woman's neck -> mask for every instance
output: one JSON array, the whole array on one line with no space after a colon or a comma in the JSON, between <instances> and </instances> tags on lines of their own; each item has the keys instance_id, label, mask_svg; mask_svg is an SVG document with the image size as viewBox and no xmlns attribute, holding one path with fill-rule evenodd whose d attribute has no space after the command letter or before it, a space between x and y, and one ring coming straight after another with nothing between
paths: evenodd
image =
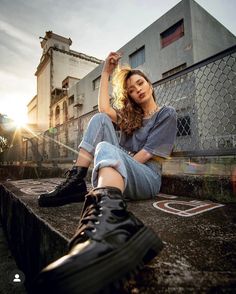
<instances>
[{"instance_id":1,"label":"woman's neck","mask_svg":"<svg viewBox=\"0 0 236 294\"><path fill-rule=\"evenodd\" d=\"M142 108L144 112L144 117L148 117L152 115L159 110L159 107L154 100L151 100L150 102L145 105L142 106Z\"/></svg>"}]
</instances>

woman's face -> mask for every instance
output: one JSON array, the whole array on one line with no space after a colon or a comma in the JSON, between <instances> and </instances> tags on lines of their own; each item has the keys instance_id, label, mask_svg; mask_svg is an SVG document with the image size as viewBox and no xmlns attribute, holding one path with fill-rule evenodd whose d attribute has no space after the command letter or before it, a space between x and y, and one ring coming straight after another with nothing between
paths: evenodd
<instances>
[{"instance_id":1,"label":"woman's face","mask_svg":"<svg viewBox=\"0 0 236 294\"><path fill-rule=\"evenodd\" d=\"M126 89L128 94L136 103L141 105L142 104L146 102L150 99L153 99L152 91L152 87L151 86L145 78L138 74L134 74L128 79L127 80L126 85Z\"/></svg>"}]
</instances>

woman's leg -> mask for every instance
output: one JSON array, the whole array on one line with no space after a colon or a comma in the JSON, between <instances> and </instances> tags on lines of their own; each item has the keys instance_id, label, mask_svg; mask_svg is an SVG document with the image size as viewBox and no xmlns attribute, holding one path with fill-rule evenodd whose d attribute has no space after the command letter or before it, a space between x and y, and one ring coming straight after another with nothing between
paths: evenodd
<instances>
[{"instance_id":1,"label":"woman's leg","mask_svg":"<svg viewBox=\"0 0 236 294\"><path fill-rule=\"evenodd\" d=\"M124 193L124 197L127 199L137 200L142 199L149 199L155 197L158 193L160 189L161 181L161 175L150 168L146 165L138 162L125 152L118 147L111 144L107 142L100 142L97 146L95 151L94 164L94 168L92 174L92 181L93 187L99 187L110 186L119 188Z\"/></svg>"},{"instance_id":2,"label":"woman's leg","mask_svg":"<svg viewBox=\"0 0 236 294\"><path fill-rule=\"evenodd\" d=\"M82 148L80 148L78 156L76 161L75 166L79 166L88 168L90 165L93 159L93 156L88 152L84 149Z\"/></svg>"},{"instance_id":3,"label":"woman's leg","mask_svg":"<svg viewBox=\"0 0 236 294\"><path fill-rule=\"evenodd\" d=\"M135 271L145 262L149 261L159 253L163 246L161 241L155 233L130 212L128 210L122 192L116 188L117 182L117 178L121 176L125 189L124 194L133 199L146 199L156 195L159 189L159 176L147 166L136 161L125 152L113 145L105 141L100 143L96 146L94 159L95 166L93 170L93 180L95 188L87 194L81 214L79 225L76 232L69 245L70 252L44 269L37 278L35 286L37 293L46 292L50 292L52 285L55 292L64 293L77 293L79 288L81 293L95 293L105 290L105 292L113 293L112 285L125 278L130 272ZM113 171L115 176L110 176ZM101 184L106 187L98 187Z\"/></svg>"},{"instance_id":4,"label":"woman's leg","mask_svg":"<svg viewBox=\"0 0 236 294\"><path fill-rule=\"evenodd\" d=\"M125 183L123 178L121 174L115 169L111 167L104 167L100 169L98 175L98 182L97 187L103 187L110 186L118 188L123 194L123 192L125 187Z\"/></svg>"},{"instance_id":5,"label":"woman's leg","mask_svg":"<svg viewBox=\"0 0 236 294\"><path fill-rule=\"evenodd\" d=\"M95 154L94 165L94 169L92 179L93 186L98 187L111 186L119 188L127 198L136 199L145 199L153 197L157 194L160 188L161 180L160 174L156 173L147 166L138 162L120 148L117 136L111 120L107 114L99 113L92 117L88 125L87 129L79 146L80 150L76 165L81 166L89 166Z\"/></svg>"},{"instance_id":6,"label":"woman's leg","mask_svg":"<svg viewBox=\"0 0 236 294\"><path fill-rule=\"evenodd\" d=\"M105 114L99 113L92 118L89 123L83 139L79 146L80 149L76 164L78 166L82 166L89 167L93 157L97 144L105 141L111 143L112 145L119 146L118 139L116 135L114 127L110 118ZM115 169L108 167L99 170L99 176L98 187L109 186L113 186L119 188L123 193L124 187L124 181L122 177Z\"/></svg>"},{"instance_id":7,"label":"woman's leg","mask_svg":"<svg viewBox=\"0 0 236 294\"><path fill-rule=\"evenodd\" d=\"M117 136L116 135L114 127L111 120L107 114L101 113L97 113L90 120L82 140L79 146L79 153L75 165L78 166L89 167L93 159L95 149L98 143L102 141L106 141L112 144L117 146L119 145Z\"/></svg>"},{"instance_id":8,"label":"woman's leg","mask_svg":"<svg viewBox=\"0 0 236 294\"><path fill-rule=\"evenodd\" d=\"M97 144L103 141L105 141L111 143L112 145L119 146L119 144L117 136L114 127L110 118L107 114L103 113L96 113L91 119L84 134L83 138L79 146L79 150L80 149L77 161L78 165L83 164L83 157L85 161L85 164L91 163ZM83 152L80 152L82 148Z\"/></svg>"},{"instance_id":9,"label":"woman's leg","mask_svg":"<svg viewBox=\"0 0 236 294\"><path fill-rule=\"evenodd\" d=\"M40 195L38 199L38 204L45 207L52 206L57 206L67 204L73 202L77 202L84 201L84 197L87 193L87 189L86 184L84 179L86 176L88 168L90 164L93 159L94 152L96 147L99 142L104 141L110 142L111 144L118 145L118 140L115 131L114 127L111 120L107 114L99 113L94 115L90 121L87 128L82 141L79 146L79 154L75 165L69 172L67 179L63 183L58 186L52 191Z\"/></svg>"}]
</instances>

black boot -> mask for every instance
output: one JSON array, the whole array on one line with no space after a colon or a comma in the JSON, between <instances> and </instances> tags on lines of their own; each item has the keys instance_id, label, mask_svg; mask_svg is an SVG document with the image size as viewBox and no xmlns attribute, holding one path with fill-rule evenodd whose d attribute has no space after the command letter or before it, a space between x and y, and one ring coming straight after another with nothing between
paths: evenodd
<instances>
[{"instance_id":1,"label":"black boot","mask_svg":"<svg viewBox=\"0 0 236 294\"><path fill-rule=\"evenodd\" d=\"M38 202L39 206L44 207L61 206L69 203L76 202L83 202L85 198L84 196L87 194L87 190L85 181L84 179L86 176L88 168L82 167L75 167L68 171L68 175L66 179L63 183L59 185L52 191L48 193L42 194L38 197Z\"/></svg>"},{"instance_id":2,"label":"black boot","mask_svg":"<svg viewBox=\"0 0 236 294\"><path fill-rule=\"evenodd\" d=\"M120 190L116 188L107 187L105 188L96 188L87 195L77 232L70 243L70 250L68 254L46 267L39 275L34 285L34 291L37 290L37 293L97 293L104 290L110 293L114 293L114 285L119 285L120 281L127 277L130 273L135 272L145 263L149 261L157 255L163 246L161 241L158 237L152 230L148 228L130 212L127 211L126 204L122 199L122 195Z\"/></svg>"}]
</instances>

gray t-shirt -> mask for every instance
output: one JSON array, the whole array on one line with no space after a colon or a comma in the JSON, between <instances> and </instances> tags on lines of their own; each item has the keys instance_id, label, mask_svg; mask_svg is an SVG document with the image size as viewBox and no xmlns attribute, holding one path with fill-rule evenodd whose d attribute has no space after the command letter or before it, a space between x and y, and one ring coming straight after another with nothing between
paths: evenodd
<instances>
[{"instance_id":1,"label":"gray t-shirt","mask_svg":"<svg viewBox=\"0 0 236 294\"><path fill-rule=\"evenodd\" d=\"M135 131L129 136L124 133L121 133L120 142L120 146L127 150L135 153L143 149L156 156L167 158L169 157L171 153L173 148L177 130L177 117L176 112L174 108L169 106L163 106L159 111L154 114L151 118L147 119L143 119L143 126Z\"/></svg>"}]
</instances>

